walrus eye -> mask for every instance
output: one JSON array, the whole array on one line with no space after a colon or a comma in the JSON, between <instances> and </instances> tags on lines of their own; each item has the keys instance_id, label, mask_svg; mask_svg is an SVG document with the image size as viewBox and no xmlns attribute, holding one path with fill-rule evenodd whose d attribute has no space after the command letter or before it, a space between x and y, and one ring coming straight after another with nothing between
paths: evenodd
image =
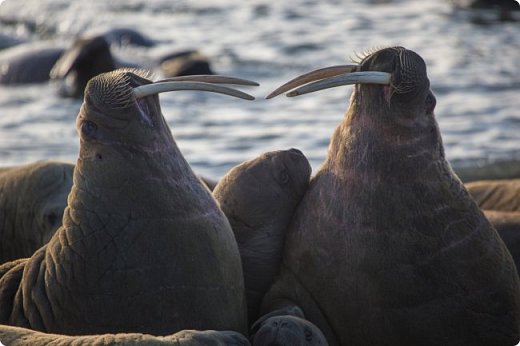
<instances>
[{"instance_id":1,"label":"walrus eye","mask_svg":"<svg viewBox=\"0 0 520 346\"><path fill-rule=\"evenodd\" d=\"M52 212L48 213L49 214L44 215L44 219L47 224L52 227L56 225L56 223L58 220L58 216L56 213Z\"/></svg>"},{"instance_id":2,"label":"walrus eye","mask_svg":"<svg viewBox=\"0 0 520 346\"><path fill-rule=\"evenodd\" d=\"M91 121L87 120L85 120L82 124L81 130L83 131L81 132L88 136L92 136L95 133L97 129L97 125Z\"/></svg>"},{"instance_id":3,"label":"walrus eye","mask_svg":"<svg viewBox=\"0 0 520 346\"><path fill-rule=\"evenodd\" d=\"M310 329L306 328L305 327L304 334L305 338L307 341L311 341L312 339L312 331Z\"/></svg>"},{"instance_id":4,"label":"walrus eye","mask_svg":"<svg viewBox=\"0 0 520 346\"><path fill-rule=\"evenodd\" d=\"M278 181L283 184L284 184L288 183L289 179L289 175L287 171L287 169L284 169L280 171L278 177Z\"/></svg>"}]
</instances>

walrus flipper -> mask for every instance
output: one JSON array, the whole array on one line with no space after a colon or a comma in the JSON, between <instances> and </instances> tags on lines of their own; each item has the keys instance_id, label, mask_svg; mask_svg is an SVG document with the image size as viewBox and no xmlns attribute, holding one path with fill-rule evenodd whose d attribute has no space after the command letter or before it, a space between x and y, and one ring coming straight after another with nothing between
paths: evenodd
<instances>
[{"instance_id":1,"label":"walrus flipper","mask_svg":"<svg viewBox=\"0 0 520 346\"><path fill-rule=\"evenodd\" d=\"M239 333L230 331L204 331L188 330L179 332L169 336L159 337L146 334L131 333L125 334L105 334L85 336L70 336L44 333L24 328L2 325L0 325L0 340L3 344L13 346L45 346L51 344L57 346L76 346L99 345L108 346L115 345L152 346L156 345L193 346L222 346L227 345L244 346L249 345L248 340Z\"/></svg>"}]
</instances>

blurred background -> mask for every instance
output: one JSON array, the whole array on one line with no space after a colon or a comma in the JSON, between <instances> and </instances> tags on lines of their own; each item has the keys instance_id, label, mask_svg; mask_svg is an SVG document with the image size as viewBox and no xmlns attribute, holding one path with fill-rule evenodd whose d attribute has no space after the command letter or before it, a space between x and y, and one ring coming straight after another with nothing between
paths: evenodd
<instances>
[{"instance_id":1,"label":"blurred background","mask_svg":"<svg viewBox=\"0 0 520 346\"><path fill-rule=\"evenodd\" d=\"M346 111L352 87L345 86L290 99L283 96L267 101L263 98L277 86L298 75L320 67L346 63L372 49L393 45L401 45L418 53L426 62L433 92L437 98L436 116L441 129L448 159L455 166L475 166L502 160L520 160L520 12L504 9L498 1L486 8L469 8L469 1L371 0L320 1L316 0L271 1L251 0L247 1L97 0L80 1L46 0L6 0L0 3L0 33L4 46L40 42L50 46L68 46L76 38L100 33L115 28L132 28L156 43L151 48L123 43L111 45L113 54L145 66L171 52L196 49L207 58L216 73L256 80L261 87L241 89L257 97L257 101L249 102L220 95L188 91L160 95L163 113L181 150L196 172L212 178L219 178L234 165L270 150L298 148L308 157L315 171L325 157L330 136ZM61 98L58 94L58 83L46 83L0 87L0 167L48 159L75 162L80 142L75 129L75 121L82 99ZM162 74L156 70L156 80ZM0 50L0 57L7 49Z\"/></svg>"}]
</instances>

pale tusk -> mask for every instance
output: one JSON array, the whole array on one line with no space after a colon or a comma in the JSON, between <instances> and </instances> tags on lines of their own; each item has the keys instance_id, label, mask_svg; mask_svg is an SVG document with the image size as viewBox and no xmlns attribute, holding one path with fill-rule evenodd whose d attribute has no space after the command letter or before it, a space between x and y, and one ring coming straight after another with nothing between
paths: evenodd
<instances>
[{"instance_id":1,"label":"pale tusk","mask_svg":"<svg viewBox=\"0 0 520 346\"><path fill-rule=\"evenodd\" d=\"M259 86L259 83L252 81L244 79L219 75L192 75L186 76L173 77L157 81L155 83L163 82L176 81L187 81L202 82L220 84L231 84L242 85L255 86Z\"/></svg>"},{"instance_id":2,"label":"pale tusk","mask_svg":"<svg viewBox=\"0 0 520 346\"><path fill-rule=\"evenodd\" d=\"M390 73L375 71L366 71L362 72L356 72L342 75L308 84L292 91L286 95L292 97L321 90L338 86L356 84L381 84L386 85L390 84L391 75Z\"/></svg>"},{"instance_id":3,"label":"pale tusk","mask_svg":"<svg viewBox=\"0 0 520 346\"><path fill-rule=\"evenodd\" d=\"M219 93L248 100L254 100L254 97L250 95L240 91L227 87L201 82L190 82L175 81L171 82L164 82L148 84L136 87L132 90L136 98L140 98L164 92L183 90L198 90Z\"/></svg>"},{"instance_id":4,"label":"pale tusk","mask_svg":"<svg viewBox=\"0 0 520 346\"><path fill-rule=\"evenodd\" d=\"M275 90L266 97L266 99L269 99L304 84L318 80L356 71L358 70L359 66L357 65L338 65L336 66L332 66L315 70L297 77L284 84Z\"/></svg>"}]
</instances>

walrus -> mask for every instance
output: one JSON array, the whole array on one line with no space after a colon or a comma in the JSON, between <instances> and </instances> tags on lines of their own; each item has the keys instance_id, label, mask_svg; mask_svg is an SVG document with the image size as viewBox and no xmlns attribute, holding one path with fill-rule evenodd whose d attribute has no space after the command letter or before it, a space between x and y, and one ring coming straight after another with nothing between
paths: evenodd
<instances>
[{"instance_id":1,"label":"walrus","mask_svg":"<svg viewBox=\"0 0 520 346\"><path fill-rule=\"evenodd\" d=\"M294 96L334 86L355 84L348 111L332 136L325 161L311 181L308 190L297 208L286 235L280 275L264 298L262 312L300 307L305 317L322 331L330 345L515 345L520 339L520 284L514 263L503 242L446 161L440 133L434 114L436 99L431 91L424 60L416 53L402 47L390 47L368 54L357 64L328 68L307 74L277 89L268 98L311 81L287 94Z\"/></svg>"},{"instance_id":2,"label":"walrus","mask_svg":"<svg viewBox=\"0 0 520 346\"><path fill-rule=\"evenodd\" d=\"M56 62L66 49L62 47L57 47L52 44L45 42L37 42L18 45L4 50L0 52L0 66L3 66L0 70L0 85L15 85L45 82L49 80L49 73Z\"/></svg>"},{"instance_id":3,"label":"walrus","mask_svg":"<svg viewBox=\"0 0 520 346\"><path fill-rule=\"evenodd\" d=\"M161 111L157 93L176 90L203 90L223 93L247 99L254 98L240 91L211 83L258 84L228 77L202 76L189 81L150 82L140 70L118 70L98 76L89 81L76 123L80 139L80 149L62 225L49 242L24 261L4 264L9 267L0 280L0 323L56 334L75 335L114 333L143 333L159 336L168 335L187 329L233 331L244 334L247 328L245 297L239 252L229 223L209 191L193 172L178 148Z\"/></svg>"},{"instance_id":4,"label":"walrus","mask_svg":"<svg viewBox=\"0 0 520 346\"><path fill-rule=\"evenodd\" d=\"M255 322L262 299L278 272L285 232L297 205L303 196L309 182L311 171L311 166L302 152L296 149L267 152L252 160L244 162L233 168L222 178L214 189L213 194L230 223L237 242L241 257L243 270L249 321Z\"/></svg>"},{"instance_id":5,"label":"walrus","mask_svg":"<svg viewBox=\"0 0 520 346\"><path fill-rule=\"evenodd\" d=\"M520 270L520 212L518 211L513 212L493 210L483 210L484 214L495 228L507 247L515 263L517 271Z\"/></svg>"},{"instance_id":6,"label":"walrus","mask_svg":"<svg viewBox=\"0 0 520 346\"><path fill-rule=\"evenodd\" d=\"M204 75L215 74L211 66L209 59L198 51L196 50L187 50L165 55L159 61L160 70L165 77L172 77L194 75Z\"/></svg>"},{"instance_id":7,"label":"walrus","mask_svg":"<svg viewBox=\"0 0 520 346\"><path fill-rule=\"evenodd\" d=\"M519 179L499 180L488 180L471 182L466 184L466 188L481 209L501 211L511 211L520 212L520 177Z\"/></svg>"},{"instance_id":8,"label":"walrus","mask_svg":"<svg viewBox=\"0 0 520 346\"><path fill-rule=\"evenodd\" d=\"M39 248L47 242L61 225L64 210L67 204L67 197L72 185L72 174L75 166L69 163L53 161L39 161L33 163L0 169L0 263L24 257L29 257Z\"/></svg>"},{"instance_id":9,"label":"walrus","mask_svg":"<svg viewBox=\"0 0 520 346\"><path fill-rule=\"evenodd\" d=\"M132 333L107 334L80 336L71 336L55 334L51 334L35 331L30 329L10 326L0 325L0 341L7 346L46 346L50 345L61 346L89 346L93 345L114 346L208 346L246 346L250 345L246 337L237 332L227 331L218 331L210 330L206 331L188 330L183 331L167 336L156 336L144 334Z\"/></svg>"},{"instance_id":10,"label":"walrus","mask_svg":"<svg viewBox=\"0 0 520 346\"><path fill-rule=\"evenodd\" d=\"M91 37L79 38L69 47L56 46L51 43L45 42L31 43L4 50L0 55L0 63L3 67L0 72L0 84L7 85L15 85L46 82L52 79L63 79L67 78L61 91L62 96L81 96L88 80L100 73L111 71L120 66L119 62L112 56L109 45L103 35Z\"/></svg>"},{"instance_id":11,"label":"walrus","mask_svg":"<svg viewBox=\"0 0 520 346\"><path fill-rule=\"evenodd\" d=\"M463 166L452 163L452 167L459 179L465 183L484 180L504 180L520 178L520 160L513 159L509 160L502 160L477 166Z\"/></svg>"}]
</instances>

